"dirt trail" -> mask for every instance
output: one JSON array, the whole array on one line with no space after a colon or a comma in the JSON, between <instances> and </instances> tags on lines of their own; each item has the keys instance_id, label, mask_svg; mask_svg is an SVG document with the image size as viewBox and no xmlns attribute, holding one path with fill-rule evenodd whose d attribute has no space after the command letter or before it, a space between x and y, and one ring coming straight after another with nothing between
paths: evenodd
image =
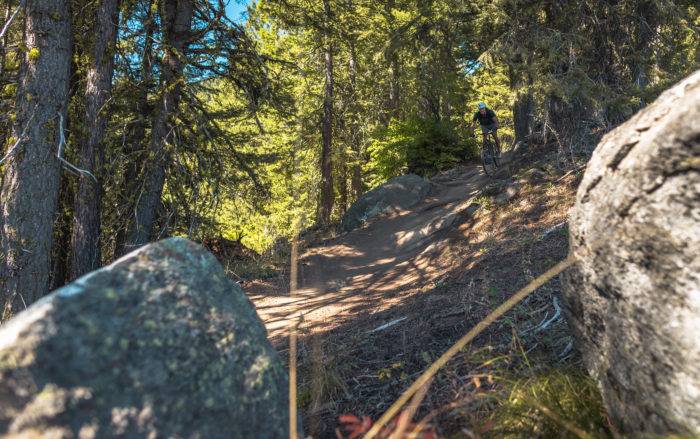
<instances>
[{"instance_id":1,"label":"dirt trail","mask_svg":"<svg viewBox=\"0 0 700 439\"><path fill-rule=\"evenodd\" d=\"M397 211L374 220L364 227L338 237L310 249L300 257L299 276L299 287L294 296L252 294L251 298L267 327L271 340L278 343L287 335L291 320L303 315L303 328L311 332L328 331L347 321L383 310L401 300L395 292L408 285L429 280L435 281L450 268L436 264L431 256L443 243L439 240L445 231L467 220L476 207L470 202L488 180L478 166L472 165L433 179L428 196L410 209ZM377 322L372 319L361 319L356 325L368 324L367 332L377 328Z\"/></svg>"}]
</instances>

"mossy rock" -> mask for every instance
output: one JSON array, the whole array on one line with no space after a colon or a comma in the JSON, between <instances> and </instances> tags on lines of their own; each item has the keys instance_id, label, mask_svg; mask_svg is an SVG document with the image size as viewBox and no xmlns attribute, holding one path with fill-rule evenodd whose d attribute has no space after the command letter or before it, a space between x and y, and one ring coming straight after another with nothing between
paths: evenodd
<instances>
[{"instance_id":1,"label":"mossy rock","mask_svg":"<svg viewBox=\"0 0 700 439\"><path fill-rule=\"evenodd\" d=\"M288 436L287 378L282 363L268 341L266 332L252 305L238 286L228 279L217 260L202 248L185 239L173 238L144 247L109 266L88 275L46 297L12 319L0 329L0 437L123 437L224 438L238 437L277 438Z\"/></svg>"},{"instance_id":2,"label":"mossy rock","mask_svg":"<svg viewBox=\"0 0 700 439\"><path fill-rule=\"evenodd\" d=\"M419 175L409 174L393 178L363 195L350 207L340 223L342 231L348 232L362 226L367 221L394 209L406 209L420 202L428 193L430 189L430 183Z\"/></svg>"}]
</instances>

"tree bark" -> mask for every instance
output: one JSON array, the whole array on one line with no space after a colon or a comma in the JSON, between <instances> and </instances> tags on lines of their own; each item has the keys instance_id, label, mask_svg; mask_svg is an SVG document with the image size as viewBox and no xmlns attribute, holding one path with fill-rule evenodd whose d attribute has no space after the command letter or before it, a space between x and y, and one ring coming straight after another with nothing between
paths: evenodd
<instances>
[{"instance_id":1,"label":"tree bark","mask_svg":"<svg viewBox=\"0 0 700 439\"><path fill-rule=\"evenodd\" d=\"M531 60L529 56L525 66L513 67L510 72L510 84L511 88L515 93L515 98L513 106L513 116L515 136L516 142L527 142L532 134L533 126L533 121L534 101L532 93L532 76L530 71ZM524 67L525 73L521 70Z\"/></svg>"},{"instance_id":2,"label":"tree bark","mask_svg":"<svg viewBox=\"0 0 700 439\"><path fill-rule=\"evenodd\" d=\"M340 164L339 181L339 206L338 206L341 217L346 213L348 206L349 199L348 176L347 156L344 152L340 157L342 163Z\"/></svg>"},{"instance_id":3,"label":"tree bark","mask_svg":"<svg viewBox=\"0 0 700 439\"><path fill-rule=\"evenodd\" d=\"M186 63L185 56L189 43L193 13L193 0L164 0L161 14L164 31L165 52L161 63L162 73L161 86L163 90L154 118L149 149L150 158L143 188L136 204L135 219L128 241L127 251L137 248L149 242L152 234L157 208L160 203L165 180L166 170L169 161L167 147L173 138L172 116L178 109L184 79L183 72Z\"/></svg>"},{"instance_id":4,"label":"tree bark","mask_svg":"<svg viewBox=\"0 0 700 439\"><path fill-rule=\"evenodd\" d=\"M322 125L321 177L321 194L319 206L317 222L322 225L326 225L330 223L332 210L334 202L334 195L332 171L332 136L334 85L333 60L333 52L332 39L329 28L332 20L332 14L329 2L328 0L324 0L323 4L326 17L326 29L324 30L325 48L325 80Z\"/></svg>"},{"instance_id":5,"label":"tree bark","mask_svg":"<svg viewBox=\"0 0 700 439\"><path fill-rule=\"evenodd\" d=\"M357 200L362 194L363 190L362 173L362 148L359 136L357 100L357 88L356 84L357 72L357 57L355 40L350 40L349 75L349 89L351 110L350 115L350 141L353 154L351 172L351 189L353 202Z\"/></svg>"},{"instance_id":6,"label":"tree bark","mask_svg":"<svg viewBox=\"0 0 700 439\"><path fill-rule=\"evenodd\" d=\"M119 0L101 0L96 13L93 31L94 37L85 93L85 103L86 109L84 122L86 137L80 141L80 167L92 173L98 180L81 174L75 200L75 212L71 242L72 252L71 277L74 279L101 266L100 237L101 194L102 190L101 177L104 155L104 135L108 119L105 107L111 93L114 61L113 51L116 40Z\"/></svg>"},{"instance_id":7,"label":"tree bark","mask_svg":"<svg viewBox=\"0 0 700 439\"><path fill-rule=\"evenodd\" d=\"M58 198L60 167L56 154L60 136L59 115L65 119L69 86L69 76L71 57L70 16L68 0L27 0L24 43L27 48L21 65L17 99L17 116L13 129L13 136L22 140L14 154L7 160L0 198L0 210L2 217L2 235L0 239L3 255L0 271L0 289L4 297L3 319L16 313L45 294L48 288L54 217Z\"/></svg>"},{"instance_id":8,"label":"tree bark","mask_svg":"<svg viewBox=\"0 0 700 439\"><path fill-rule=\"evenodd\" d=\"M389 110L390 118L395 118L399 117L400 103L400 68L398 55L396 51L394 49L389 56L390 77L389 98Z\"/></svg>"},{"instance_id":9,"label":"tree bark","mask_svg":"<svg viewBox=\"0 0 700 439\"><path fill-rule=\"evenodd\" d=\"M0 48L0 85L5 84L7 80L6 75L7 75L6 70L7 54L6 49L10 32L8 30L2 38L2 42ZM0 126L0 152L4 149L6 142L10 124L9 122L3 122ZM4 16L2 23L6 23L11 15L12 11L12 1L6 1Z\"/></svg>"},{"instance_id":10,"label":"tree bark","mask_svg":"<svg viewBox=\"0 0 700 439\"><path fill-rule=\"evenodd\" d=\"M533 98L529 87L527 90L516 92L515 101L513 105L513 112L515 136L516 142L527 142L532 132L532 126Z\"/></svg>"},{"instance_id":11,"label":"tree bark","mask_svg":"<svg viewBox=\"0 0 700 439\"><path fill-rule=\"evenodd\" d=\"M74 203L75 193L73 185L69 184L64 180L60 185L57 213L54 223L53 246L51 257L51 271L49 279L49 291L53 291L63 286L69 281L71 250L71 234L73 218L70 209Z\"/></svg>"}]
</instances>

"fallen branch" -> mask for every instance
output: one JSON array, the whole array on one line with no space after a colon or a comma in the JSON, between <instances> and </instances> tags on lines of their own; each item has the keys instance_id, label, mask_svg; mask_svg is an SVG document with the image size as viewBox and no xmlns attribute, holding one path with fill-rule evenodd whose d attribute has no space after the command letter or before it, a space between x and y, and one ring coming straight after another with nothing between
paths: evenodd
<instances>
[{"instance_id":1,"label":"fallen branch","mask_svg":"<svg viewBox=\"0 0 700 439\"><path fill-rule=\"evenodd\" d=\"M370 331L367 332L369 333L373 333L381 331L393 326L407 319L409 317L403 317L389 322L378 327Z\"/></svg>"},{"instance_id":2,"label":"fallen branch","mask_svg":"<svg viewBox=\"0 0 700 439\"><path fill-rule=\"evenodd\" d=\"M0 39L2 39L9 28L11 24L22 7L24 3L24 0L21 0L17 7L13 13L5 24L0 32Z\"/></svg>"},{"instance_id":3,"label":"fallen branch","mask_svg":"<svg viewBox=\"0 0 700 439\"><path fill-rule=\"evenodd\" d=\"M564 349L558 356L559 359L563 359L566 356L573 350L573 346L574 346L573 340L570 340Z\"/></svg>"},{"instance_id":4,"label":"fallen branch","mask_svg":"<svg viewBox=\"0 0 700 439\"><path fill-rule=\"evenodd\" d=\"M555 181L555 183L559 183L560 182L568 176L572 174L572 173L576 173L586 167L586 165L582 165L569 171Z\"/></svg>"},{"instance_id":5,"label":"fallen branch","mask_svg":"<svg viewBox=\"0 0 700 439\"><path fill-rule=\"evenodd\" d=\"M69 170L80 175L88 175L97 183L99 182L94 175L88 171L79 168L73 165L62 157L63 148L66 144L64 131L63 124L63 116L59 111L59 142L57 150L57 156L58 160L62 162Z\"/></svg>"},{"instance_id":6,"label":"fallen branch","mask_svg":"<svg viewBox=\"0 0 700 439\"><path fill-rule=\"evenodd\" d=\"M550 319L540 325L536 328L535 327L535 332L540 332L544 330L553 322L557 320L560 316L562 311L557 299L556 296L553 300L553 304L556 312L555 313Z\"/></svg>"},{"instance_id":7,"label":"fallen branch","mask_svg":"<svg viewBox=\"0 0 700 439\"><path fill-rule=\"evenodd\" d=\"M540 241L544 239L552 233L561 229L567 225L568 223L569 222L565 221L551 227L544 232L543 234L539 239Z\"/></svg>"}]
</instances>

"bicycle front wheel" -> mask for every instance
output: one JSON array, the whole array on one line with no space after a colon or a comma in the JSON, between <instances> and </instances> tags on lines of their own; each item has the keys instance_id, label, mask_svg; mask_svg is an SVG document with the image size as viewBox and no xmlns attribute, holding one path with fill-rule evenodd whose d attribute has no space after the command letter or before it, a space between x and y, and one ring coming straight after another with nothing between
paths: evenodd
<instances>
[{"instance_id":1,"label":"bicycle front wheel","mask_svg":"<svg viewBox=\"0 0 700 439\"><path fill-rule=\"evenodd\" d=\"M481 154L482 164L485 173L490 176L494 175L498 167L497 159L495 157L493 146L487 143L483 146Z\"/></svg>"},{"instance_id":2,"label":"bicycle front wheel","mask_svg":"<svg viewBox=\"0 0 700 439\"><path fill-rule=\"evenodd\" d=\"M499 168L501 163L500 158L501 160L500 153L497 147L496 148L495 144L491 144L492 154L491 154L493 158L494 164L496 168Z\"/></svg>"}]
</instances>

